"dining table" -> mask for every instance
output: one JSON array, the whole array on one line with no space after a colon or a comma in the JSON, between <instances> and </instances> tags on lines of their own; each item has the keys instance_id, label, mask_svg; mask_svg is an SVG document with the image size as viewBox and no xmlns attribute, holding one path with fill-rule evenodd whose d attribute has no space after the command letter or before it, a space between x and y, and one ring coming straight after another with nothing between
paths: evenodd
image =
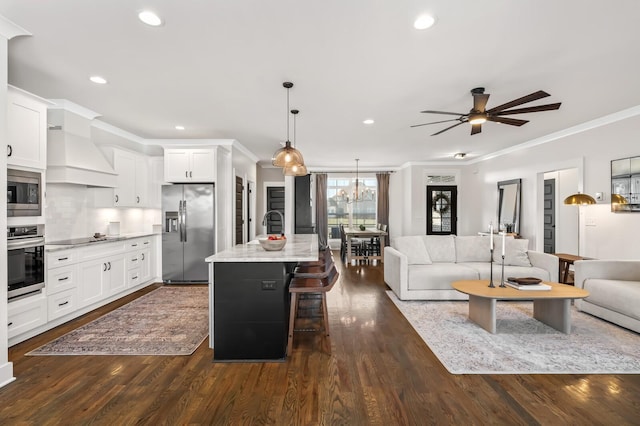
<instances>
[{"instance_id":1,"label":"dining table","mask_svg":"<svg viewBox=\"0 0 640 426\"><path fill-rule=\"evenodd\" d=\"M388 232L373 228L366 228L363 230L358 227L345 227L344 231L347 243L347 265L351 264L352 260L371 260L375 259L384 262L384 254L385 240L388 235ZM354 255L352 252L352 238L379 238L380 242L380 253L375 255L367 253L358 255Z\"/></svg>"}]
</instances>

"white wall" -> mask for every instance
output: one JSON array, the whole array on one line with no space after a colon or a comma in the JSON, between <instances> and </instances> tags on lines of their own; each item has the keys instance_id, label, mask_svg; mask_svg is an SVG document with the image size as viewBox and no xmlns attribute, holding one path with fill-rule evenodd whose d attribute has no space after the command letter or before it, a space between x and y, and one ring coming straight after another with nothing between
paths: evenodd
<instances>
[{"instance_id":1,"label":"white wall","mask_svg":"<svg viewBox=\"0 0 640 426\"><path fill-rule=\"evenodd\" d=\"M596 192L605 192L605 202L591 206L582 207L559 205L558 209L579 209L583 215L580 225L580 255L599 258L640 259L640 239L630 237L640 234L640 213L611 213L610 208L610 160L640 155L640 145L637 141L637 131L640 126L640 115L632 117L559 138L550 142L531 147L470 165L464 169L462 182L470 202L479 207L480 215L469 212L461 214L462 222L466 223L468 232L484 228L489 219L495 216L496 181L521 178L523 182L522 195L522 235L530 240L530 248L542 251L542 186L545 172L573 169L577 170L577 189L594 196ZM574 212L574 222L567 221L563 226L578 229L577 216Z\"/></svg>"}]
</instances>

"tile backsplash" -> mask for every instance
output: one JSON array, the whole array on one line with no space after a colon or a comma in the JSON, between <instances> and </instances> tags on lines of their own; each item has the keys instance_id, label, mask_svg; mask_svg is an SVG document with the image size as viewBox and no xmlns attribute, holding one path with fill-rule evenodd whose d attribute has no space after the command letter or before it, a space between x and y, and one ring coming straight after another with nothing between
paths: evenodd
<instances>
[{"instance_id":1,"label":"tile backsplash","mask_svg":"<svg viewBox=\"0 0 640 426\"><path fill-rule=\"evenodd\" d=\"M152 232L154 224L161 224L161 210L157 208L103 208L94 206L94 189L82 185L66 184L57 184L49 183L46 188L45 210L46 214L45 225L45 234L47 241L52 241L92 236L96 232L107 234L108 222L120 222L120 234L126 234L144 232Z\"/></svg>"}]
</instances>

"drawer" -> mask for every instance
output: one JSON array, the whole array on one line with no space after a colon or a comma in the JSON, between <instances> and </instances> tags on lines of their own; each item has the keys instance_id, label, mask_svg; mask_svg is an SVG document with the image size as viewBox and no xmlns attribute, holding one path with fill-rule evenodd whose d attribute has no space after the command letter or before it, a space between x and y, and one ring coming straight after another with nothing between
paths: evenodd
<instances>
[{"instance_id":1,"label":"drawer","mask_svg":"<svg viewBox=\"0 0 640 426\"><path fill-rule=\"evenodd\" d=\"M46 268L55 268L76 263L77 259L77 254L76 250L59 250L61 251L46 252Z\"/></svg>"},{"instance_id":2,"label":"drawer","mask_svg":"<svg viewBox=\"0 0 640 426\"><path fill-rule=\"evenodd\" d=\"M47 297L48 309L48 320L51 321L73 312L77 309L77 288L72 288Z\"/></svg>"},{"instance_id":3,"label":"drawer","mask_svg":"<svg viewBox=\"0 0 640 426\"><path fill-rule=\"evenodd\" d=\"M77 265L70 265L64 267L56 268L47 270L46 283L47 294L53 294L76 287L77 285Z\"/></svg>"},{"instance_id":4,"label":"drawer","mask_svg":"<svg viewBox=\"0 0 640 426\"><path fill-rule=\"evenodd\" d=\"M8 303L8 339L40 326L46 324L47 320L47 300L43 293Z\"/></svg>"},{"instance_id":5,"label":"drawer","mask_svg":"<svg viewBox=\"0 0 640 426\"><path fill-rule=\"evenodd\" d=\"M117 241L115 242L100 242L94 243L90 245L82 247L79 256L83 260L93 259L98 258L106 257L112 255L123 253L125 248L125 243L122 241Z\"/></svg>"},{"instance_id":6,"label":"drawer","mask_svg":"<svg viewBox=\"0 0 640 426\"><path fill-rule=\"evenodd\" d=\"M128 272L128 277L127 275L128 280L127 285L130 289L130 287L134 287L142 283L142 279L141 270L140 268L136 268L129 271Z\"/></svg>"},{"instance_id":7,"label":"drawer","mask_svg":"<svg viewBox=\"0 0 640 426\"><path fill-rule=\"evenodd\" d=\"M147 237L143 237L145 238L139 238L131 239L126 241L126 250L138 250L150 247L151 245L151 238Z\"/></svg>"},{"instance_id":8,"label":"drawer","mask_svg":"<svg viewBox=\"0 0 640 426\"><path fill-rule=\"evenodd\" d=\"M130 269L139 267L141 263L142 259L142 253L139 251L134 251L136 252L128 253L126 257L127 261L127 269Z\"/></svg>"}]
</instances>

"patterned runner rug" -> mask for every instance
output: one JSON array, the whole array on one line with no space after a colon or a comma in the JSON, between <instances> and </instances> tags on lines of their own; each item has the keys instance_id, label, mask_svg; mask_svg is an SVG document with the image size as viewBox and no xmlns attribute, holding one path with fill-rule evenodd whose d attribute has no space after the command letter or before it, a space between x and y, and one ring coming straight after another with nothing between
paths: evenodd
<instances>
[{"instance_id":1,"label":"patterned runner rug","mask_svg":"<svg viewBox=\"0 0 640 426\"><path fill-rule=\"evenodd\" d=\"M468 319L468 303L463 301L454 302L440 301L400 301L391 290L386 293L449 372L453 374L640 374L640 335L579 311L572 307L572 334L564 334L532 318L533 303L498 302L496 311L497 321L497 334L491 334Z\"/></svg>"},{"instance_id":2,"label":"patterned runner rug","mask_svg":"<svg viewBox=\"0 0 640 426\"><path fill-rule=\"evenodd\" d=\"M161 287L127 304L26 354L28 355L191 355L208 335L208 288L203 286L182 286L180 287Z\"/></svg>"}]
</instances>

